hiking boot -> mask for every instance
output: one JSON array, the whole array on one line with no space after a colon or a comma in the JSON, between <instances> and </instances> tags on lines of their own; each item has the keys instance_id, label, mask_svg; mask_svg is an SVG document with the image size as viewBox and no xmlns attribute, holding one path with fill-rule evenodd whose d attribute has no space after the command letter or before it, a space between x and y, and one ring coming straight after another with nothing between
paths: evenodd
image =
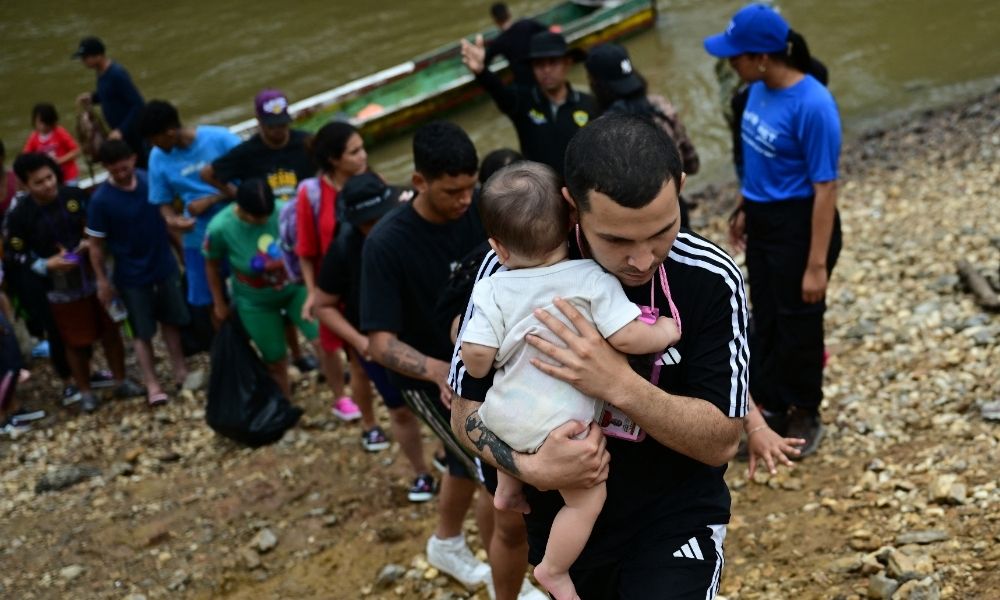
<instances>
[{"instance_id":1,"label":"hiking boot","mask_svg":"<svg viewBox=\"0 0 1000 600\"><path fill-rule=\"evenodd\" d=\"M491 578L491 571L489 566L475 558L468 546L462 534L453 538L442 540L433 535L427 542L426 551L428 563L439 571L452 577L468 589L473 590Z\"/></svg>"},{"instance_id":2,"label":"hiking boot","mask_svg":"<svg viewBox=\"0 0 1000 600\"><path fill-rule=\"evenodd\" d=\"M79 400L82 412L91 413L97 410L99 404L96 396L90 392L81 392L79 395Z\"/></svg>"},{"instance_id":3,"label":"hiking boot","mask_svg":"<svg viewBox=\"0 0 1000 600\"><path fill-rule=\"evenodd\" d=\"M71 384L65 386L62 392L62 396L61 400L62 406L67 407L72 405L80 401L80 391L75 385Z\"/></svg>"},{"instance_id":4,"label":"hiking boot","mask_svg":"<svg viewBox=\"0 0 1000 600\"><path fill-rule=\"evenodd\" d=\"M383 429L378 426L376 426L362 433L362 445L365 450L369 452L377 452L386 449L391 445Z\"/></svg>"},{"instance_id":5,"label":"hiking boot","mask_svg":"<svg viewBox=\"0 0 1000 600\"><path fill-rule=\"evenodd\" d=\"M345 421L350 421L358 419L362 416L359 408L349 396L342 396L333 402L331 410L335 416Z\"/></svg>"},{"instance_id":6,"label":"hiking boot","mask_svg":"<svg viewBox=\"0 0 1000 600\"><path fill-rule=\"evenodd\" d=\"M315 357L308 355L303 355L293 361L293 365L303 374L308 372L315 371L318 367L318 363Z\"/></svg>"},{"instance_id":7,"label":"hiking boot","mask_svg":"<svg viewBox=\"0 0 1000 600\"><path fill-rule=\"evenodd\" d=\"M144 395L146 391L144 387L130 380L126 379L119 384L114 390L113 394L115 398L122 399L136 397Z\"/></svg>"},{"instance_id":8,"label":"hiking boot","mask_svg":"<svg viewBox=\"0 0 1000 600\"><path fill-rule=\"evenodd\" d=\"M431 500L436 490L436 484L434 478L429 474L422 474L415 478L413 484L408 492L408 500L411 502L425 502Z\"/></svg>"},{"instance_id":9,"label":"hiking boot","mask_svg":"<svg viewBox=\"0 0 1000 600\"><path fill-rule=\"evenodd\" d=\"M800 454L792 459L800 459L815 453L825 433L818 411L794 407L789 411L786 437L799 438L806 440L805 444L800 447Z\"/></svg>"}]
</instances>

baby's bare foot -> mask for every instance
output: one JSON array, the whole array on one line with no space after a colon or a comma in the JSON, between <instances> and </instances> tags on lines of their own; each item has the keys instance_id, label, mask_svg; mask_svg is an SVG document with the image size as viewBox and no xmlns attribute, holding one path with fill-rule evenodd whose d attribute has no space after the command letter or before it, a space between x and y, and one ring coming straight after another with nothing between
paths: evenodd
<instances>
[{"instance_id":1,"label":"baby's bare foot","mask_svg":"<svg viewBox=\"0 0 1000 600\"><path fill-rule=\"evenodd\" d=\"M576 592L575 587L567 571L556 571L547 566L544 559L534 570L534 576L545 589L558 600L581 600Z\"/></svg>"}]
</instances>

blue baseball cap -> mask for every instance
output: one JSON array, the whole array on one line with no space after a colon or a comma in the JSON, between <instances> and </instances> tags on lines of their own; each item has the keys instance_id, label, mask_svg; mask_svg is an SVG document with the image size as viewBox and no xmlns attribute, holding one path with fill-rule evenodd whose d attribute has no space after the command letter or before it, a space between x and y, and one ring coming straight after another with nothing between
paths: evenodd
<instances>
[{"instance_id":1,"label":"blue baseball cap","mask_svg":"<svg viewBox=\"0 0 1000 600\"><path fill-rule=\"evenodd\" d=\"M709 54L721 58L727 58L747 53L768 53L781 51L785 49L788 33L790 28L784 18L773 9L761 4L752 4L738 11L734 16L724 32L705 38L704 47Z\"/></svg>"}]
</instances>

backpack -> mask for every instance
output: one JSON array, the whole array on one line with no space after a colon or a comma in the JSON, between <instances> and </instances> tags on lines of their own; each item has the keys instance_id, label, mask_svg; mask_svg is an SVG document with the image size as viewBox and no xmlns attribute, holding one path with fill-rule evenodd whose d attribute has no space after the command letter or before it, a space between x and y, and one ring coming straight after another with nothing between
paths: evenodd
<instances>
[{"instance_id":1,"label":"backpack","mask_svg":"<svg viewBox=\"0 0 1000 600\"><path fill-rule=\"evenodd\" d=\"M282 251L286 270L291 280L295 282L302 282L300 259L296 253L297 231L297 205L301 192L304 188L312 210L314 218L318 223L322 197L319 177L311 177L300 182L294 199L286 203L279 214L279 245Z\"/></svg>"}]
</instances>

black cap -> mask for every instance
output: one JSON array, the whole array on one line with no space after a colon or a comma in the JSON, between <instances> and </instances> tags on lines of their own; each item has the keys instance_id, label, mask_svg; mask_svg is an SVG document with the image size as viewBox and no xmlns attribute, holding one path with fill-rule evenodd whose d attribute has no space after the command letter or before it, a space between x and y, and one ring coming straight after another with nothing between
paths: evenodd
<instances>
[{"instance_id":1,"label":"black cap","mask_svg":"<svg viewBox=\"0 0 1000 600\"><path fill-rule=\"evenodd\" d=\"M575 60L581 60L585 54L581 51L577 49L569 49L565 38L562 34L550 31L543 31L535 34L530 38L529 51L525 60L532 60L546 58L560 58L568 55Z\"/></svg>"},{"instance_id":2,"label":"black cap","mask_svg":"<svg viewBox=\"0 0 1000 600\"><path fill-rule=\"evenodd\" d=\"M588 54L585 65L589 75L595 80L602 82L615 94L621 96L626 96L637 91L642 88L642 81L635 73L630 59L626 49L618 45L608 43L592 48Z\"/></svg>"},{"instance_id":3,"label":"black cap","mask_svg":"<svg viewBox=\"0 0 1000 600\"><path fill-rule=\"evenodd\" d=\"M77 49L71 56L72 59L77 59L89 56L100 55L105 54L106 50L105 46L100 38L91 36L82 39L79 44Z\"/></svg>"},{"instance_id":4,"label":"black cap","mask_svg":"<svg viewBox=\"0 0 1000 600\"><path fill-rule=\"evenodd\" d=\"M412 195L404 196L408 191L385 184L379 176L371 172L366 172L352 177L345 183L338 196L338 201L344 202L344 210L345 220L354 227L379 219Z\"/></svg>"}]
</instances>

